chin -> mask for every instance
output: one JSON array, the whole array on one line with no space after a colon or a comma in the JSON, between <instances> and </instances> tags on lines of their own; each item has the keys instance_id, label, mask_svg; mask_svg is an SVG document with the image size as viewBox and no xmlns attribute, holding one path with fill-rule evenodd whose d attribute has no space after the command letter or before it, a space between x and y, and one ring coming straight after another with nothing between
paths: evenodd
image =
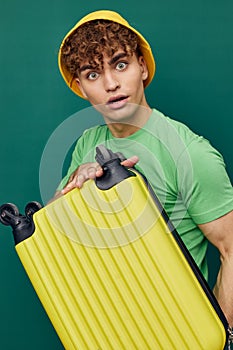
<instances>
[{"instance_id":1,"label":"chin","mask_svg":"<svg viewBox=\"0 0 233 350\"><path fill-rule=\"evenodd\" d=\"M121 106L114 106L108 105L102 106L99 110L106 119L113 122L123 122L127 123L127 121L132 119L139 108L142 108L138 105L133 103L127 103Z\"/></svg>"}]
</instances>

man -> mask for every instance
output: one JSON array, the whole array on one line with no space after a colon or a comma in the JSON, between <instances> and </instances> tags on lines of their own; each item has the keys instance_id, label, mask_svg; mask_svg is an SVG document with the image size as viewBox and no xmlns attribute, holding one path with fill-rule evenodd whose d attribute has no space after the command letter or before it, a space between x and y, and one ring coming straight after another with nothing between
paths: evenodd
<instances>
[{"instance_id":1,"label":"man","mask_svg":"<svg viewBox=\"0 0 233 350\"><path fill-rule=\"evenodd\" d=\"M121 151L127 158L122 164L128 167L135 166L146 176L190 252L207 279L206 249L208 240L218 248L221 256L221 266L214 292L228 320L229 324L233 325L233 192L221 155L204 139L195 134L184 125L175 121L149 106L147 102L144 89L151 81L155 72L155 64L152 52L148 43L142 35L132 27L117 13L110 11L97 11L86 16L76 24L63 40L59 53L59 65L61 73L71 90L79 96L89 100L92 106L101 113L106 124L87 130L77 142L67 176L62 181L54 198L61 196L75 187L80 188L87 179L93 179L103 174L101 167L94 161L95 147L103 143L114 151Z\"/></svg>"}]
</instances>

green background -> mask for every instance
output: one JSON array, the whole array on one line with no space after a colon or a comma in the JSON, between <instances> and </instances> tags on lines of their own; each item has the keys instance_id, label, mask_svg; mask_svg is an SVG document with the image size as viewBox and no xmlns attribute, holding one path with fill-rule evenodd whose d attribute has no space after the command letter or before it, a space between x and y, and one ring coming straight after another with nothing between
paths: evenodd
<instances>
[{"instance_id":1,"label":"green background","mask_svg":"<svg viewBox=\"0 0 233 350\"><path fill-rule=\"evenodd\" d=\"M41 186L47 200L53 195L60 175L50 169L56 169L56 159L61 157L59 147L54 147L53 152L46 154L46 165L43 170L43 179L47 178L48 182L44 187L40 183L40 165L43 152L50 137L63 121L90 105L74 95L63 82L57 67L57 53L62 38L79 18L91 11L101 9L110 9L118 11L128 19L150 41L157 63L157 73L153 82L147 89L147 98L149 103L171 117L184 122L197 133L206 137L224 156L229 175L233 179L232 144L233 110L233 0L197 0L193 1L171 0L145 0L139 4L134 1L96 1L82 2L71 0L41 0L37 2L26 0L0 0L0 117L1 123L0 146L1 154L0 181L0 203L15 202L22 212L26 203L32 200L42 201ZM0 350L42 349L55 350L63 349L16 255L10 228L0 225ZM211 265L210 283L213 284L218 265L218 257L215 250L211 247L209 254ZM75 132L78 136L91 123L85 118L76 119ZM62 136L69 140L69 128L63 130ZM63 148L63 140L60 134L59 145ZM64 165L65 168L69 158L69 152Z\"/></svg>"}]
</instances>

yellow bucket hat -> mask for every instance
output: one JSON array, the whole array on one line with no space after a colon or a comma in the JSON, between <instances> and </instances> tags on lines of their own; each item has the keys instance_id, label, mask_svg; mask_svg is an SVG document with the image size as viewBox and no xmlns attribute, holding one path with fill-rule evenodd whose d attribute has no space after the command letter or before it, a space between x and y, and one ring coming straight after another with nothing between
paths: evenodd
<instances>
[{"instance_id":1,"label":"yellow bucket hat","mask_svg":"<svg viewBox=\"0 0 233 350\"><path fill-rule=\"evenodd\" d=\"M83 24L87 22L99 19L109 20L120 24L128 28L134 32L139 37L140 43L140 48L143 56L146 62L148 70L148 78L145 80L144 85L145 87L149 85L152 80L155 73L156 67L154 58L149 44L143 36L139 32L129 25L129 23L121 16L117 13L113 11L107 10L100 10L91 13L82 18L66 35L63 40L60 47L58 55L58 63L60 71L66 83L72 91L82 98L84 98L73 76L67 69L63 63L61 58L61 54L62 48L66 39L79 27Z\"/></svg>"}]
</instances>

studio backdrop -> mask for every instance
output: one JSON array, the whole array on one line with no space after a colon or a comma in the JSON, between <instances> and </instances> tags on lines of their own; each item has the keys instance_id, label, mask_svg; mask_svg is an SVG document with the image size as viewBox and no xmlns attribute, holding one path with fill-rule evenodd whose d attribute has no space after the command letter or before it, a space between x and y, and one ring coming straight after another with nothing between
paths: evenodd
<instances>
[{"instance_id":1,"label":"studio backdrop","mask_svg":"<svg viewBox=\"0 0 233 350\"><path fill-rule=\"evenodd\" d=\"M118 11L135 27L142 32L150 43L156 60L157 70L154 80L146 90L147 99L150 105L160 110L166 115L185 123L196 133L205 137L223 154L229 176L233 179L232 139L233 117L233 2L229 0L200 0L192 1L176 0L145 0L138 5L136 1L118 2L102 0L88 3L71 0L58 0L33 2L28 0L1 0L0 5L0 131L1 164L0 169L0 204L13 201L22 212L26 203L35 200L44 204L52 197L61 178L67 168L74 143L85 129L100 122L98 115L94 113L88 114L89 103L77 97L68 89L59 73L57 62L57 55L62 38L79 18L94 10L107 9ZM0 349L5 350L58 350L63 348L38 299L15 252L13 239L10 228L1 225L0 230ZM210 284L213 285L219 264L218 255L211 246L208 257L210 264Z\"/></svg>"}]
</instances>

